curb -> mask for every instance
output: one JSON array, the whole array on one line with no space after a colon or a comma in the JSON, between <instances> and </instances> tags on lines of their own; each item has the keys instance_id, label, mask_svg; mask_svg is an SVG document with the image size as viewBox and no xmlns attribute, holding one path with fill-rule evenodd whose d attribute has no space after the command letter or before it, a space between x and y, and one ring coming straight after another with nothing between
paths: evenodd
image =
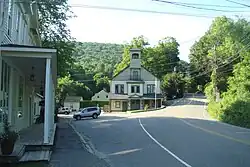
<instances>
[{"instance_id":1,"label":"curb","mask_svg":"<svg viewBox=\"0 0 250 167\"><path fill-rule=\"evenodd\" d=\"M74 131L78 136L84 148L85 147L86 148L88 152L92 153L90 154L95 154L95 151L90 147L88 143L83 137L76 129L74 125L72 124L72 120L71 120L67 122Z\"/></svg>"}]
</instances>

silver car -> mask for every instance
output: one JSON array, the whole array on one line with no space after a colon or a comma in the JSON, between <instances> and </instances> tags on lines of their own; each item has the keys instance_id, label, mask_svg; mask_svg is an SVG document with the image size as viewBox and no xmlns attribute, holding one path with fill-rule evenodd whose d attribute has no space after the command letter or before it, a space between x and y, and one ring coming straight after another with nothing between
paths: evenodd
<instances>
[{"instance_id":1,"label":"silver car","mask_svg":"<svg viewBox=\"0 0 250 167\"><path fill-rule=\"evenodd\" d=\"M88 117L92 117L94 119L98 118L98 117L101 113L101 109L98 107L86 107L88 108L79 109L79 112L75 113L74 112L73 118L77 120L80 120L81 118Z\"/></svg>"}]
</instances>

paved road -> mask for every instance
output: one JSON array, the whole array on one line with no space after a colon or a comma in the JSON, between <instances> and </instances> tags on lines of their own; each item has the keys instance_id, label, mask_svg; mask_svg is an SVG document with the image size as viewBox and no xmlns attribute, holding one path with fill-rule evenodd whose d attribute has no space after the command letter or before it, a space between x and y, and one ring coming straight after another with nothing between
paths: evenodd
<instances>
[{"instance_id":1,"label":"paved road","mask_svg":"<svg viewBox=\"0 0 250 167\"><path fill-rule=\"evenodd\" d=\"M162 110L144 113L131 114L119 113L106 113L96 120L90 119L86 119L79 121L72 121L73 124L83 137L89 141L91 148L95 149L97 155L108 162L111 166L118 167L183 167L250 167L250 130L233 126L218 122L210 118L205 111L205 99L197 98L181 99L176 101L172 106Z\"/></svg>"}]
</instances>

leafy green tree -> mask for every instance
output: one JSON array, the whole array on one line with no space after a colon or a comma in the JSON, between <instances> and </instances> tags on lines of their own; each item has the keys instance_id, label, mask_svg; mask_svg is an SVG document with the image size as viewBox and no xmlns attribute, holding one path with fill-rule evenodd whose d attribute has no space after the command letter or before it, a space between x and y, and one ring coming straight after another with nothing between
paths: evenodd
<instances>
[{"instance_id":1,"label":"leafy green tree","mask_svg":"<svg viewBox=\"0 0 250 167\"><path fill-rule=\"evenodd\" d=\"M76 81L72 80L70 76L65 76L58 79L58 85L56 91L57 91L56 98L59 102L59 104L63 104L65 99L68 95L73 95L85 97L91 96L92 94L87 86L82 83L80 83Z\"/></svg>"},{"instance_id":2,"label":"leafy green tree","mask_svg":"<svg viewBox=\"0 0 250 167\"><path fill-rule=\"evenodd\" d=\"M148 41L144 36L140 36L138 37L134 37L131 42L125 45L124 48L123 52L122 61L118 64L115 66L115 69L113 75L115 75L124 69L124 68L128 66L130 62L130 49L135 48L141 49L142 53L144 50L145 46L149 45Z\"/></svg>"},{"instance_id":3,"label":"leafy green tree","mask_svg":"<svg viewBox=\"0 0 250 167\"><path fill-rule=\"evenodd\" d=\"M180 46L179 45L175 38L171 37L167 37L160 40L156 46L152 47L145 47L149 44L147 40L144 36L138 36L140 37L133 38L131 42L124 47L124 52L122 61L115 67L114 76L127 66L129 65L130 61L130 49L133 48L137 48L141 49L142 53L142 65L156 76L160 78L161 78L166 74L173 71L175 66L177 65L179 60L180 60L178 56L179 52L178 47Z\"/></svg>"},{"instance_id":4,"label":"leafy green tree","mask_svg":"<svg viewBox=\"0 0 250 167\"><path fill-rule=\"evenodd\" d=\"M169 73L165 75L164 76L162 80L161 87L161 88L165 96L171 99L174 96L178 97L182 97L184 92L185 86L185 82L183 74L179 73Z\"/></svg>"},{"instance_id":5,"label":"leafy green tree","mask_svg":"<svg viewBox=\"0 0 250 167\"><path fill-rule=\"evenodd\" d=\"M174 69L177 65L180 60L178 56L179 55L179 51L178 49L179 45L175 38L171 37L166 37L158 42L158 45L154 46L156 47L149 48L145 48L143 54L143 65L151 72L159 78L161 78L166 74L174 71Z\"/></svg>"},{"instance_id":6,"label":"leafy green tree","mask_svg":"<svg viewBox=\"0 0 250 167\"><path fill-rule=\"evenodd\" d=\"M232 69L234 65L238 63L241 59L233 59L239 55L241 49L249 40L245 40L249 33L249 30L247 21L243 19L234 20L224 17L217 17L213 22L209 29L201 39L194 44L191 49L189 57L190 59L190 76L195 77L196 85L200 85L205 86L207 82L211 82L211 75L216 79L216 82L213 82L215 88L217 87L218 91L221 93L225 92L227 88L227 81L228 77L232 75ZM212 74L213 69L217 68L213 75Z\"/></svg>"},{"instance_id":7,"label":"leafy green tree","mask_svg":"<svg viewBox=\"0 0 250 167\"><path fill-rule=\"evenodd\" d=\"M241 126L250 127L250 114L249 110L250 104L250 92L249 88L250 82L250 77L248 73L250 65L249 45L250 41L249 35L250 33L250 22L244 19L233 20L225 17L218 17L213 22L206 34L197 42L194 45L191 49L190 60L190 68L197 71L191 74L195 79L197 85L205 86L205 92L209 101L208 108L208 112L214 117L220 120L233 124ZM204 74L199 77L194 77L200 74ZM218 92L220 96L218 97Z\"/></svg>"},{"instance_id":8,"label":"leafy green tree","mask_svg":"<svg viewBox=\"0 0 250 167\"><path fill-rule=\"evenodd\" d=\"M97 73L96 75L95 73L94 79L96 83L97 88L97 92L98 92L104 89L105 90L109 92L110 90L110 86L109 84L110 82L108 77L103 75L102 73Z\"/></svg>"},{"instance_id":9,"label":"leafy green tree","mask_svg":"<svg viewBox=\"0 0 250 167\"><path fill-rule=\"evenodd\" d=\"M68 0L53 0L55 1L48 0L44 0L38 3L39 25L39 31L41 35L42 42L42 46L45 47L53 48L57 49L58 67L58 72L59 76L62 76L67 75L67 71L68 69L72 64L74 60L72 57L72 53L74 52L74 47L75 47L73 42L71 42L72 38L71 39L70 31L67 26L66 22L73 16L69 6L68 4Z\"/></svg>"}]
</instances>

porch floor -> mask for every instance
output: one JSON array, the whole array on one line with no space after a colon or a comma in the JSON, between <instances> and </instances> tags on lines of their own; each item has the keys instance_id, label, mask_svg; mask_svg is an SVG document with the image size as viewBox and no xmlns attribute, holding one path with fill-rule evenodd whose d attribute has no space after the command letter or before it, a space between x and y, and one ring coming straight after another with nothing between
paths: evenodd
<instances>
[{"instance_id":1,"label":"porch floor","mask_svg":"<svg viewBox=\"0 0 250 167\"><path fill-rule=\"evenodd\" d=\"M12 154L12 156L18 156L23 150L25 145L41 145L43 142L44 124L33 124L33 125L20 131L19 134L19 138L15 144L14 150ZM1 155L1 151L0 153Z\"/></svg>"}]
</instances>

